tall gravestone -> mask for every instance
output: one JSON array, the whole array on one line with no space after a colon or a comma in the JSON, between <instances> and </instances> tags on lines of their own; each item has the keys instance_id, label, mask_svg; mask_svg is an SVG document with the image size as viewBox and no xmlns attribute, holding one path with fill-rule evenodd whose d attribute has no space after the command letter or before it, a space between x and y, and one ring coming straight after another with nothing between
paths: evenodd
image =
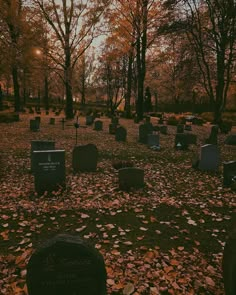
<instances>
[{"instance_id":1,"label":"tall gravestone","mask_svg":"<svg viewBox=\"0 0 236 295\"><path fill-rule=\"evenodd\" d=\"M133 167L125 167L127 168L122 168L118 170L119 184L119 188L122 190L128 190L131 188L136 188L143 187L144 185L144 170L139 168Z\"/></svg>"},{"instance_id":2,"label":"tall gravestone","mask_svg":"<svg viewBox=\"0 0 236 295\"><path fill-rule=\"evenodd\" d=\"M56 190L60 187L65 187L65 150L48 150L46 151L34 151L33 153L34 163L33 170L34 168L35 189L38 194L42 194L46 191L50 192Z\"/></svg>"},{"instance_id":3,"label":"tall gravestone","mask_svg":"<svg viewBox=\"0 0 236 295\"><path fill-rule=\"evenodd\" d=\"M227 187L230 187L233 183L234 178L236 178L236 161L231 161L227 162L224 162L223 165L223 185Z\"/></svg>"},{"instance_id":4,"label":"tall gravestone","mask_svg":"<svg viewBox=\"0 0 236 295\"><path fill-rule=\"evenodd\" d=\"M86 144L88 145L75 146L73 150L72 159L72 165L74 172L91 172L96 171L97 167L98 157L98 151L96 145L92 144Z\"/></svg>"},{"instance_id":5,"label":"tall gravestone","mask_svg":"<svg viewBox=\"0 0 236 295\"><path fill-rule=\"evenodd\" d=\"M32 152L36 151L49 150L55 150L55 141L47 140L35 140L31 141L31 170L33 173L35 164L34 153Z\"/></svg>"},{"instance_id":6,"label":"tall gravestone","mask_svg":"<svg viewBox=\"0 0 236 295\"><path fill-rule=\"evenodd\" d=\"M115 134L115 139L116 141L120 141L125 142L127 137L127 130L123 127L121 126L117 128Z\"/></svg>"},{"instance_id":7,"label":"tall gravestone","mask_svg":"<svg viewBox=\"0 0 236 295\"><path fill-rule=\"evenodd\" d=\"M217 145L207 144L201 147L200 155L199 164L198 168L201 170L210 171L215 171L218 169L219 163L219 151Z\"/></svg>"},{"instance_id":8,"label":"tall gravestone","mask_svg":"<svg viewBox=\"0 0 236 295\"><path fill-rule=\"evenodd\" d=\"M146 144L147 144L148 136L148 134L152 134L153 130L153 125L150 123L144 123L146 124L141 124L139 127L139 142Z\"/></svg>"},{"instance_id":9,"label":"tall gravestone","mask_svg":"<svg viewBox=\"0 0 236 295\"><path fill-rule=\"evenodd\" d=\"M31 257L27 266L27 275L26 280L29 295L106 295L106 283L107 275L104 260L102 256L94 247L77 236L73 236L65 234L60 234L44 243Z\"/></svg>"},{"instance_id":10,"label":"tall gravestone","mask_svg":"<svg viewBox=\"0 0 236 295\"><path fill-rule=\"evenodd\" d=\"M218 141L218 127L219 126L216 125L212 126L210 136L209 134L209 138L206 139L206 144L210 144L217 145Z\"/></svg>"},{"instance_id":11,"label":"tall gravestone","mask_svg":"<svg viewBox=\"0 0 236 295\"><path fill-rule=\"evenodd\" d=\"M30 122L30 130L34 132L35 132L39 131L40 127L40 122L37 120L35 120L31 119Z\"/></svg>"}]
</instances>

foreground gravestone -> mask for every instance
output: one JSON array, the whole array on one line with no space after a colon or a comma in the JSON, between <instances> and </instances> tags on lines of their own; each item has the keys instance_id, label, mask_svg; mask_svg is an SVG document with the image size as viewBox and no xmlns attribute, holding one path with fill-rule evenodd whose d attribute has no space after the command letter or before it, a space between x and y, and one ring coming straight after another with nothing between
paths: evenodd
<instances>
[{"instance_id":1,"label":"foreground gravestone","mask_svg":"<svg viewBox=\"0 0 236 295\"><path fill-rule=\"evenodd\" d=\"M35 187L35 191L39 194L46 192L54 191L61 187L65 187L65 150L48 150L46 151L33 151L34 165L33 167L34 171Z\"/></svg>"},{"instance_id":2,"label":"foreground gravestone","mask_svg":"<svg viewBox=\"0 0 236 295\"><path fill-rule=\"evenodd\" d=\"M229 231L228 239L227 240L224 248L222 264L223 276L225 295L235 295L236 293L236 219L235 212L231 222L231 227Z\"/></svg>"},{"instance_id":3,"label":"foreground gravestone","mask_svg":"<svg viewBox=\"0 0 236 295\"><path fill-rule=\"evenodd\" d=\"M215 171L218 169L219 163L219 151L217 145L207 144L201 147L199 163L198 167L200 170L211 171Z\"/></svg>"},{"instance_id":4,"label":"foreground gravestone","mask_svg":"<svg viewBox=\"0 0 236 295\"><path fill-rule=\"evenodd\" d=\"M34 132L35 132L39 131L40 126L40 122L37 120L30 120L30 130Z\"/></svg>"},{"instance_id":5,"label":"foreground gravestone","mask_svg":"<svg viewBox=\"0 0 236 295\"><path fill-rule=\"evenodd\" d=\"M223 165L223 185L227 187L229 187L233 184L234 180L236 177L236 161L231 161L227 162L224 162Z\"/></svg>"},{"instance_id":6,"label":"foreground gravestone","mask_svg":"<svg viewBox=\"0 0 236 295\"><path fill-rule=\"evenodd\" d=\"M65 234L60 234L46 242L32 255L27 266L27 275L26 280L29 295L106 295L106 283L107 275L104 260L101 254L92 246L77 236L73 236Z\"/></svg>"},{"instance_id":7,"label":"foreground gravestone","mask_svg":"<svg viewBox=\"0 0 236 295\"><path fill-rule=\"evenodd\" d=\"M115 140L118 141L120 141L125 142L127 137L127 131L124 127L120 126L121 127L116 128L115 136Z\"/></svg>"},{"instance_id":8,"label":"foreground gravestone","mask_svg":"<svg viewBox=\"0 0 236 295\"><path fill-rule=\"evenodd\" d=\"M150 147L155 146L159 146L160 144L160 139L159 134L149 134L148 137L147 141L147 145Z\"/></svg>"},{"instance_id":9,"label":"foreground gravestone","mask_svg":"<svg viewBox=\"0 0 236 295\"><path fill-rule=\"evenodd\" d=\"M144 170L139 168L133 167L125 167L127 168L122 168L118 170L119 178L119 188L122 190L128 190L131 188L136 188L143 187L144 185Z\"/></svg>"},{"instance_id":10,"label":"foreground gravestone","mask_svg":"<svg viewBox=\"0 0 236 295\"><path fill-rule=\"evenodd\" d=\"M232 134L228 136L225 141L225 144L230 145L236 145L236 134Z\"/></svg>"},{"instance_id":11,"label":"foreground gravestone","mask_svg":"<svg viewBox=\"0 0 236 295\"><path fill-rule=\"evenodd\" d=\"M96 145L92 144L86 144L88 145L75 146L73 150L72 159L72 166L75 173L78 172L91 172L96 171L97 167L98 157L98 151Z\"/></svg>"},{"instance_id":12,"label":"foreground gravestone","mask_svg":"<svg viewBox=\"0 0 236 295\"><path fill-rule=\"evenodd\" d=\"M96 120L94 123L94 130L97 131L102 131L103 129L103 122L100 120Z\"/></svg>"},{"instance_id":13,"label":"foreground gravestone","mask_svg":"<svg viewBox=\"0 0 236 295\"><path fill-rule=\"evenodd\" d=\"M34 153L32 152L36 151L49 150L55 150L55 141L47 140L34 140L32 141L31 142L31 169L32 173L34 171L34 167L36 163L35 164Z\"/></svg>"}]
</instances>

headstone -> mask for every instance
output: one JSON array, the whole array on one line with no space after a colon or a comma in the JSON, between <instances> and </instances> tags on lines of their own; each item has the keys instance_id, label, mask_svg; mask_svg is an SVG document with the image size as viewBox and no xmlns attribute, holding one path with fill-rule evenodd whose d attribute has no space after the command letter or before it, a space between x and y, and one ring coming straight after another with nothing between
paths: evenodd
<instances>
[{"instance_id":1,"label":"headstone","mask_svg":"<svg viewBox=\"0 0 236 295\"><path fill-rule=\"evenodd\" d=\"M236 176L236 161L231 161L227 162L224 162L223 165L223 185L227 187L230 187L233 183L234 179Z\"/></svg>"},{"instance_id":2,"label":"headstone","mask_svg":"<svg viewBox=\"0 0 236 295\"><path fill-rule=\"evenodd\" d=\"M73 150L72 159L72 165L74 172L91 172L96 171L97 167L98 156L98 152L97 147L93 144L86 144L88 145L75 146Z\"/></svg>"},{"instance_id":3,"label":"headstone","mask_svg":"<svg viewBox=\"0 0 236 295\"><path fill-rule=\"evenodd\" d=\"M188 148L189 143L188 138L188 134L181 133L177 133L175 137L175 148L178 150L187 150Z\"/></svg>"},{"instance_id":4,"label":"headstone","mask_svg":"<svg viewBox=\"0 0 236 295\"><path fill-rule=\"evenodd\" d=\"M128 167L126 168L122 168L118 170L119 178L119 188L122 190L127 190L133 187L134 188L144 187L144 170L139 168L133 167Z\"/></svg>"},{"instance_id":5,"label":"headstone","mask_svg":"<svg viewBox=\"0 0 236 295\"><path fill-rule=\"evenodd\" d=\"M86 116L86 125L92 125L94 121L94 117L90 115L91 116Z\"/></svg>"},{"instance_id":6,"label":"headstone","mask_svg":"<svg viewBox=\"0 0 236 295\"><path fill-rule=\"evenodd\" d=\"M30 120L30 130L34 132L39 131L40 126L40 122L37 120Z\"/></svg>"},{"instance_id":7,"label":"headstone","mask_svg":"<svg viewBox=\"0 0 236 295\"><path fill-rule=\"evenodd\" d=\"M159 134L149 134L148 137L147 141L147 145L150 147L154 146L158 146L160 145L159 138Z\"/></svg>"},{"instance_id":8,"label":"headstone","mask_svg":"<svg viewBox=\"0 0 236 295\"><path fill-rule=\"evenodd\" d=\"M223 273L223 278L225 295L232 295L236 294L236 217L234 212L234 215L231 221L231 223L230 228L228 233L228 237L226 241L223 253L222 267Z\"/></svg>"},{"instance_id":9,"label":"headstone","mask_svg":"<svg viewBox=\"0 0 236 295\"><path fill-rule=\"evenodd\" d=\"M219 151L217 145L207 144L201 147L201 148L199 160L199 164L198 168L201 170L210 171L215 171L218 169L219 163Z\"/></svg>"},{"instance_id":10,"label":"headstone","mask_svg":"<svg viewBox=\"0 0 236 295\"><path fill-rule=\"evenodd\" d=\"M184 133L184 125L182 124L178 124L176 128L176 132L179 133Z\"/></svg>"},{"instance_id":11,"label":"headstone","mask_svg":"<svg viewBox=\"0 0 236 295\"><path fill-rule=\"evenodd\" d=\"M55 118L50 118L49 124L51 125L55 125Z\"/></svg>"},{"instance_id":12,"label":"headstone","mask_svg":"<svg viewBox=\"0 0 236 295\"><path fill-rule=\"evenodd\" d=\"M65 187L65 150L48 150L46 151L33 151L34 165L34 169L35 189L38 194L41 194L48 190L48 192L57 190L60 187Z\"/></svg>"},{"instance_id":13,"label":"headstone","mask_svg":"<svg viewBox=\"0 0 236 295\"><path fill-rule=\"evenodd\" d=\"M120 141L125 142L126 140L127 134L127 130L123 127L121 126L117 128L115 134L115 139L116 141Z\"/></svg>"},{"instance_id":14,"label":"headstone","mask_svg":"<svg viewBox=\"0 0 236 295\"><path fill-rule=\"evenodd\" d=\"M109 124L109 134L115 134L116 132L116 128L117 130L118 125L114 123L110 123L112 124Z\"/></svg>"},{"instance_id":15,"label":"headstone","mask_svg":"<svg viewBox=\"0 0 236 295\"><path fill-rule=\"evenodd\" d=\"M112 117L111 119L111 123L114 124L118 125L119 123L119 118L117 117Z\"/></svg>"},{"instance_id":16,"label":"headstone","mask_svg":"<svg viewBox=\"0 0 236 295\"><path fill-rule=\"evenodd\" d=\"M167 125L163 125L159 127L160 133L166 135L167 133Z\"/></svg>"},{"instance_id":17,"label":"headstone","mask_svg":"<svg viewBox=\"0 0 236 295\"><path fill-rule=\"evenodd\" d=\"M148 134L152 134L153 130L153 125L150 123L144 123L146 124L141 124L139 127L139 142L146 144L147 144L148 136Z\"/></svg>"},{"instance_id":18,"label":"headstone","mask_svg":"<svg viewBox=\"0 0 236 295\"><path fill-rule=\"evenodd\" d=\"M94 130L99 131L103 130L103 122L100 120L96 120L94 123Z\"/></svg>"},{"instance_id":19,"label":"headstone","mask_svg":"<svg viewBox=\"0 0 236 295\"><path fill-rule=\"evenodd\" d=\"M104 260L101 254L91 245L79 237L66 234L60 234L45 242L31 257L27 266L27 275L26 280L29 295L106 295L106 283L107 275Z\"/></svg>"},{"instance_id":20,"label":"headstone","mask_svg":"<svg viewBox=\"0 0 236 295\"><path fill-rule=\"evenodd\" d=\"M230 145L236 145L236 134L232 134L228 136L225 141L225 144Z\"/></svg>"},{"instance_id":21,"label":"headstone","mask_svg":"<svg viewBox=\"0 0 236 295\"><path fill-rule=\"evenodd\" d=\"M36 163L35 164L34 153L32 152L36 151L49 150L55 150L55 141L47 140L34 140L32 141L31 142L31 169L32 173L34 171L34 167Z\"/></svg>"}]
</instances>

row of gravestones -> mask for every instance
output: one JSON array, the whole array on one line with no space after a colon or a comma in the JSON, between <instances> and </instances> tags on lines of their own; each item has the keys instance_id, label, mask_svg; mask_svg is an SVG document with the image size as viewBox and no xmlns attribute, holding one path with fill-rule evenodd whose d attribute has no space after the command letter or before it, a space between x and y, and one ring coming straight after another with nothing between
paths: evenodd
<instances>
[{"instance_id":1,"label":"row of gravestones","mask_svg":"<svg viewBox=\"0 0 236 295\"><path fill-rule=\"evenodd\" d=\"M34 176L35 190L39 195L43 194L46 190L48 192L56 190L60 188L65 188L66 184L65 159L65 150L55 150L55 141L35 140L31 142L31 170ZM75 146L72 153L72 165L74 173L83 172L93 172L97 170L98 154L97 147L93 144L86 144L88 145ZM129 189L131 187L142 187L144 184L144 173L143 169L132 167L126 167L119 170L118 176L120 189L125 190Z\"/></svg>"},{"instance_id":2,"label":"row of gravestones","mask_svg":"<svg viewBox=\"0 0 236 295\"><path fill-rule=\"evenodd\" d=\"M27 276L26 278L28 293L30 295L107 295L107 290L106 284L107 278L107 273L103 257L98 250L78 236L74 236L66 234L59 234L41 245L33 254L30 259L27 266ZM228 239L224 248L223 261L222 265L225 295L236 295L236 238L235 236L236 228L234 227Z\"/></svg>"}]
</instances>

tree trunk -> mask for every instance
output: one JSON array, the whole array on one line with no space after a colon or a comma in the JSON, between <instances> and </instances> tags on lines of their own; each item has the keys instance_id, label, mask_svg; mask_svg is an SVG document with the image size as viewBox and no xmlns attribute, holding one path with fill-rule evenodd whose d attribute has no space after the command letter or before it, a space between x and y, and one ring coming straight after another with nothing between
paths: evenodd
<instances>
[{"instance_id":1,"label":"tree trunk","mask_svg":"<svg viewBox=\"0 0 236 295\"><path fill-rule=\"evenodd\" d=\"M73 102L72 87L71 83L72 81L72 77L71 60L71 56L69 46L65 48L65 82L66 100L66 118L68 119L72 119L74 118L73 109Z\"/></svg>"},{"instance_id":2,"label":"tree trunk","mask_svg":"<svg viewBox=\"0 0 236 295\"><path fill-rule=\"evenodd\" d=\"M13 65L12 68L13 87L14 89L15 107L14 105L15 109L15 112L20 112L21 106L20 95L20 91L18 79L18 69L16 65Z\"/></svg>"},{"instance_id":3,"label":"tree trunk","mask_svg":"<svg viewBox=\"0 0 236 295\"><path fill-rule=\"evenodd\" d=\"M125 114L126 118L130 118L131 116L131 109L130 104L131 98L132 80L132 70L133 58L133 54L132 49L129 54L128 64L127 81L127 90L125 98Z\"/></svg>"},{"instance_id":4,"label":"tree trunk","mask_svg":"<svg viewBox=\"0 0 236 295\"><path fill-rule=\"evenodd\" d=\"M45 75L44 82L44 100L45 110L48 111L49 109L49 90L48 83L48 79L47 75Z\"/></svg>"},{"instance_id":5,"label":"tree trunk","mask_svg":"<svg viewBox=\"0 0 236 295\"><path fill-rule=\"evenodd\" d=\"M0 110L3 110L3 95L1 85L0 83Z\"/></svg>"}]
</instances>

